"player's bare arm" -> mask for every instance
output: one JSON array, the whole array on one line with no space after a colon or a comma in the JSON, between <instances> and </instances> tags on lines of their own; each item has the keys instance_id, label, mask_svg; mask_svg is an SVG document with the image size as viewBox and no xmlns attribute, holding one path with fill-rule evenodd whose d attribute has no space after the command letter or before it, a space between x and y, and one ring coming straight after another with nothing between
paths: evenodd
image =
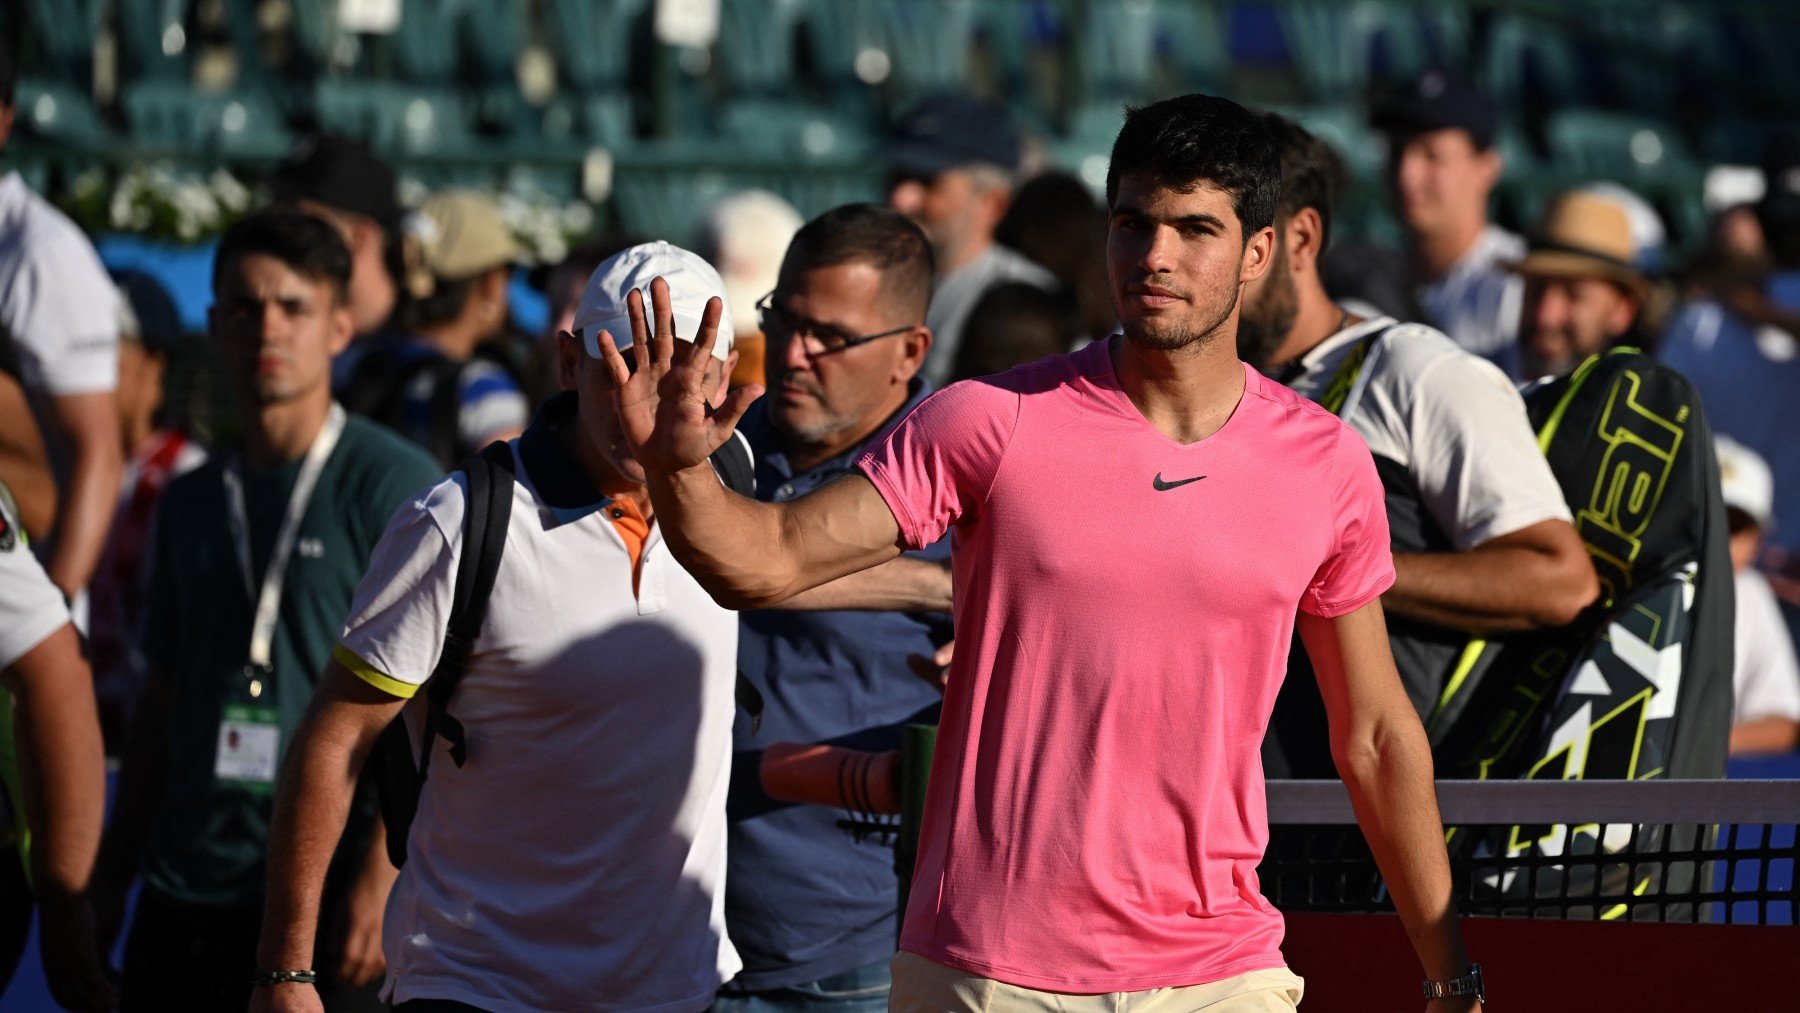
<instances>
[{"instance_id":1,"label":"player's bare arm","mask_svg":"<svg viewBox=\"0 0 1800 1013\"><path fill-rule=\"evenodd\" d=\"M1378 601L1330 620L1302 612L1296 622L1316 674L1329 719L1332 755L1353 802L1356 815L1428 979L1441 980L1464 976L1470 965L1454 910L1450 869L1434 787L1430 749L1424 730L1406 695L1391 656L1382 609ZM1475 997L1435 1000L1428 1008L1436 1013L1477 1008Z\"/></svg>"},{"instance_id":2,"label":"player's bare arm","mask_svg":"<svg viewBox=\"0 0 1800 1013\"><path fill-rule=\"evenodd\" d=\"M379 734L399 712L406 701L375 688L334 660L328 664L291 746L276 796L269 838L266 898L257 966L278 969L312 968L327 868L343 832L359 775ZM320 1010L317 991L309 984L286 983L258 988L252 998L252 1010Z\"/></svg>"},{"instance_id":3,"label":"player's bare arm","mask_svg":"<svg viewBox=\"0 0 1800 1013\"><path fill-rule=\"evenodd\" d=\"M768 607L821 584L892 559L901 552L899 526L871 483L860 475L848 476L786 504L764 503L732 493L719 482L707 459L727 438L762 388L754 384L731 391L717 407L708 404L705 368L715 343L722 302L711 299L693 341L677 343L666 284L659 278L651 286L652 330L640 292L628 296L633 334L629 363L607 335L598 343L615 382L621 427L637 461L645 468L652 504L672 551L690 573L720 604L737 609Z\"/></svg>"},{"instance_id":4,"label":"player's bare arm","mask_svg":"<svg viewBox=\"0 0 1800 1013\"><path fill-rule=\"evenodd\" d=\"M1400 553L1395 556L1396 584L1384 597L1384 605L1394 613L1439 625L1486 634L1565 626L1596 600L1600 592L1594 568L1575 528L1565 520L1549 519L1491 539L1460 553Z\"/></svg>"}]
</instances>

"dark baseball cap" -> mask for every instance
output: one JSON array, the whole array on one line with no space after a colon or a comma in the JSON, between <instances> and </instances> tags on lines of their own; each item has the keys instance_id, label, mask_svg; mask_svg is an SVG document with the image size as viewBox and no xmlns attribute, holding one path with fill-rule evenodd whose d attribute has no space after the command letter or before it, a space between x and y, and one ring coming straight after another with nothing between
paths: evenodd
<instances>
[{"instance_id":1,"label":"dark baseball cap","mask_svg":"<svg viewBox=\"0 0 1800 1013\"><path fill-rule=\"evenodd\" d=\"M1371 121L1376 128L1388 133L1413 134L1445 129L1462 129L1468 133L1477 148L1486 149L1493 145L1499 126L1499 111L1497 106L1470 83L1438 70L1425 73L1401 91L1389 95L1377 104Z\"/></svg>"},{"instance_id":2,"label":"dark baseball cap","mask_svg":"<svg viewBox=\"0 0 1800 1013\"><path fill-rule=\"evenodd\" d=\"M1021 156L1020 134L1005 109L963 95L941 95L922 100L904 115L895 128L886 154L894 170L929 178L958 167L979 163L995 165L1010 172L1017 169Z\"/></svg>"},{"instance_id":3,"label":"dark baseball cap","mask_svg":"<svg viewBox=\"0 0 1800 1013\"><path fill-rule=\"evenodd\" d=\"M271 189L277 200L310 200L341 211L363 215L391 230L397 226L402 215L396 196L396 178L392 167L360 142L334 134L318 134L303 139L286 161L277 169L271 180Z\"/></svg>"}]
</instances>

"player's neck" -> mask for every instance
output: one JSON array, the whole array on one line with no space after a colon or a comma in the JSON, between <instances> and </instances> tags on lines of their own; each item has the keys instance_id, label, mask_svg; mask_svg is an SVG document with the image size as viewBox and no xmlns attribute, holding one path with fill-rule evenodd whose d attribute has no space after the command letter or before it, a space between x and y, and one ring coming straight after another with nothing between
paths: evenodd
<instances>
[{"instance_id":1,"label":"player's neck","mask_svg":"<svg viewBox=\"0 0 1800 1013\"><path fill-rule=\"evenodd\" d=\"M1298 305L1293 324L1282 342L1271 355L1265 372L1279 369L1307 355L1322 343L1359 318L1352 317L1330 299L1315 273L1301 277L1296 283Z\"/></svg>"},{"instance_id":2,"label":"player's neck","mask_svg":"<svg viewBox=\"0 0 1800 1013\"><path fill-rule=\"evenodd\" d=\"M1217 432L1231 416L1244 393L1244 366L1237 357L1231 334L1216 334L1173 351L1147 347L1125 338L1114 339L1110 352L1121 387L1146 421L1170 439L1183 444L1197 442Z\"/></svg>"},{"instance_id":3,"label":"player's neck","mask_svg":"<svg viewBox=\"0 0 1800 1013\"><path fill-rule=\"evenodd\" d=\"M264 403L252 412L245 430L245 458L252 467L267 468L302 458L309 451L324 426L330 411L331 399L328 387L322 387L315 393L275 403Z\"/></svg>"}]
</instances>

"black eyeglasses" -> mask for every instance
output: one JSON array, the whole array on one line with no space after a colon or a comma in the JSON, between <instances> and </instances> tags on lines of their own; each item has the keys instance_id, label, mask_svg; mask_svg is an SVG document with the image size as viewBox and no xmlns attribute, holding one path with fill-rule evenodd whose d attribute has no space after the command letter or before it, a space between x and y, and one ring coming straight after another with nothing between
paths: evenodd
<instances>
[{"instance_id":1,"label":"black eyeglasses","mask_svg":"<svg viewBox=\"0 0 1800 1013\"><path fill-rule=\"evenodd\" d=\"M911 331L920 325L908 325L869 335L851 336L827 329L821 329L817 323L800 319L773 302L775 292L769 292L756 303L760 327L768 341L784 343L797 334L802 335L804 351L812 357L836 354L860 345Z\"/></svg>"}]
</instances>

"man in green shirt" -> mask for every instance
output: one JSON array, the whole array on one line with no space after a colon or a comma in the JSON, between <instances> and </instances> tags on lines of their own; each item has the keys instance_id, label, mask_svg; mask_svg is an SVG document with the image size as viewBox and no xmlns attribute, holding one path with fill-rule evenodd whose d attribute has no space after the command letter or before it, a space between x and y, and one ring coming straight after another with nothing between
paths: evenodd
<instances>
[{"instance_id":1,"label":"man in green shirt","mask_svg":"<svg viewBox=\"0 0 1800 1013\"><path fill-rule=\"evenodd\" d=\"M121 1008L243 1009L248 1000L262 899L267 828L280 759L324 669L371 551L397 506L439 477L431 460L388 430L346 414L330 397L330 362L350 341L354 323L345 297L351 259L335 230L295 211L267 211L240 221L223 235L215 261L210 326L243 412L243 443L172 483L164 493L151 552L152 581L144 644L151 676L133 721L119 782L119 808L102 847L97 894L112 912L136 873L145 883L126 949ZM393 877L370 806L357 833L347 837L326 902L338 910L340 930L321 939L318 967L348 993L380 976L380 917ZM351 996L338 1009L363 1008Z\"/></svg>"}]
</instances>

